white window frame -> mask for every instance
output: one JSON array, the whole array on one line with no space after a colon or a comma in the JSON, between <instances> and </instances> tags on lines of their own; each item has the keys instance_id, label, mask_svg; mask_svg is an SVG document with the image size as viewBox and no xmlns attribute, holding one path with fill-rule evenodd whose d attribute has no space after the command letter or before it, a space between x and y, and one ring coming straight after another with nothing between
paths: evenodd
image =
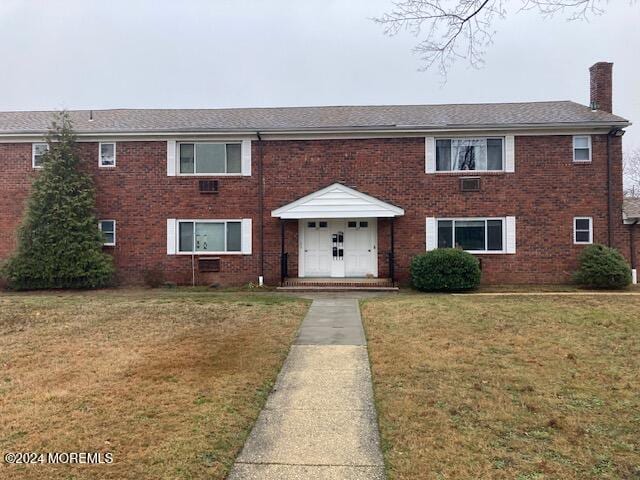
<instances>
[{"instance_id":1,"label":"white window frame","mask_svg":"<svg viewBox=\"0 0 640 480\"><path fill-rule=\"evenodd\" d=\"M573 217L573 240L574 244L579 245L586 245L593 244L593 217L583 216ZM577 240L577 231L584 232L587 230L578 230L576 224L578 220L589 220L589 241L586 242Z\"/></svg>"},{"instance_id":2,"label":"white window frame","mask_svg":"<svg viewBox=\"0 0 640 480\"><path fill-rule=\"evenodd\" d=\"M35 169L39 169L43 168L43 165L36 165L35 161L36 155L36 145L45 145L48 152L49 148L49 147L48 143L42 142L34 142L36 143L32 143L32 168Z\"/></svg>"},{"instance_id":3,"label":"white window frame","mask_svg":"<svg viewBox=\"0 0 640 480\"><path fill-rule=\"evenodd\" d=\"M102 232L102 223L105 222L113 222L113 242L104 242L103 245L106 246L115 246L116 244L116 220L112 219L100 219L98 222L98 227L101 232Z\"/></svg>"},{"instance_id":4,"label":"white window frame","mask_svg":"<svg viewBox=\"0 0 640 480\"><path fill-rule=\"evenodd\" d=\"M245 147L241 140L236 140L232 141L181 141L176 143L176 174L179 176L196 176L200 177L204 176L208 177L215 176L243 176L243 150ZM231 144L240 146L240 153L241 157L240 162L240 172L234 173L228 173L226 172L228 165L225 157L225 173L195 173L197 160L196 149L197 144L221 144L225 146ZM194 173L181 173L180 154L180 150L182 144L190 144L194 145ZM226 156L226 149L225 154Z\"/></svg>"},{"instance_id":5,"label":"white window frame","mask_svg":"<svg viewBox=\"0 0 640 480\"><path fill-rule=\"evenodd\" d=\"M502 223L502 250L463 250L472 254L507 254L507 221L506 217L455 217L453 218L436 218L435 229L436 227L436 248L439 248L439 221L452 221L452 233L453 247L454 249L456 244L455 239L455 221L485 221L485 248L487 243L487 221L492 220L500 220Z\"/></svg>"},{"instance_id":6,"label":"white window frame","mask_svg":"<svg viewBox=\"0 0 640 480\"><path fill-rule=\"evenodd\" d=\"M242 250L243 225L242 219L208 219L204 220L200 219L176 219L176 240L175 250L177 255L242 255L244 254ZM227 223L231 223L240 223L240 229L241 241L240 250L236 251L200 251L196 250L195 239L195 229L197 223L205 223L224 224L224 244L227 249ZM192 251L180 251L180 223L193 223L193 247Z\"/></svg>"},{"instance_id":7,"label":"white window frame","mask_svg":"<svg viewBox=\"0 0 640 480\"><path fill-rule=\"evenodd\" d=\"M438 174L444 174L448 173L450 174L459 173L468 174L469 172L488 173L497 173L506 171L506 137L502 136L469 137L461 137L450 136L446 137L435 137L434 146L434 171ZM451 170L437 170L437 144L438 140L492 140L496 140L498 139L502 141L502 168L495 170L484 169L466 170L461 170L457 169Z\"/></svg>"},{"instance_id":8,"label":"white window frame","mask_svg":"<svg viewBox=\"0 0 640 480\"><path fill-rule=\"evenodd\" d=\"M115 168L117 163L117 142L99 142L98 147L98 166L101 168ZM113 145L113 150L114 154L113 159L113 165L104 165L102 162L102 145L109 145L109 144Z\"/></svg>"},{"instance_id":9,"label":"white window frame","mask_svg":"<svg viewBox=\"0 0 640 480\"><path fill-rule=\"evenodd\" d=\"M591 135L575 135L572 140L573 150L573 163L592 163L592 139ZM580 160L576 159L576 149L579 147L576 147L576 140L579 139L585 139L585 137L588 141L588 148L589 156L588 160Z\"/></svg>"}]
</instances>

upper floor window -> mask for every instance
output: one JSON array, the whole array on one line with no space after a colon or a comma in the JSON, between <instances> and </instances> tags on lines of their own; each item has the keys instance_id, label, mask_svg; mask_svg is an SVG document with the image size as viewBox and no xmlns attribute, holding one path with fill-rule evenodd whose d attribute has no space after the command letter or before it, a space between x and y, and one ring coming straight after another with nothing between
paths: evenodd
<instances>
[{"instance_id":1,"label":"upper floor window","mask_svg":"<svg viewBox=\"0 0 640 480\"><path fill-rule=\"evenodd\" d=\"M241 143L181 143L179 146L179 174L242 174L241 147Z\"/></svg>"},{"instance_id":2,"label":"upper floor window","mask_svg":"<svg viewBox=\"0 0 640 480\"><path fill-rule=\"evenodd\" d=\"M591 136L573 136L573 162L591 162L592 158L591 149Z\"/></svg>"},{"instance_id":3,"label":"upper floor window","mask_svg":"<svg viewBox=\"0 0 640 480\"><path fill-rule=\"evenodd\" d=\"M42 168L43 164L43 159L42 161L43 156L49 149L48 143L33 143L32 146L32 168Z\"/></svg>"},{"instance_id":4,"label":"upper floor window","mask_svg":"<svg viewBox=\"0 0 640 480\"><path fill-rule=\"evenodd\" d=\"M214 252L220 253L227 252L240 252L242 249L242 225L241 221L179 221L178 234L179 232L178 247L178 251L183 253Z\"/></svg>"},{"instance_id":5,"label":"upper floor window","mask_svg":"<svg viewBox=\"0 0 640 480\"><path fill-rule=\"evenodd\" d=\"M467 251L474 252L504 252L503 219L444 219L437 221L437 244L438 248L460 248Z\"/></svg>"},{"instance_id":6,"label":"upper floor window","mask_svg":"<svg viewBox=\"0 0 640 480\"><path fill-rule=\"evenodd\" d=\"M466 170L481 171L498 171L503 170L503 159L504 155L503 138L460 138L458 139L436 139L436 171L462 171Z\"/></svg>"},{"instance_id":7,"label":"upper floor window","mask_svg":"<svg viewBox=\"0 0 640 480\"><path fill-rule=\"evenodd\" d=\"M104 238L104 246L115 246L116 242L116 224L115 220L99 220L99 228Z\"/></svg>"},{"instance_id":8,"label":"upper floor window","mask_svg":"<svg viewBox=\"0 0 640 480\"><path fill-rule=\"evenodd\" d=\"M115 167L116 163L116 143L99 143L99 167Z\"/></svg>"},{"instance_id":9,"label":"upper floor window","mask_svg":"<svg viewBox=\"0 0 640 480\"><path fill-rule=\"evenodd\" d=\"M574 244L589 244L593 243L593 221L591 217L574 217Z\"/></svg>"}]
</instances>

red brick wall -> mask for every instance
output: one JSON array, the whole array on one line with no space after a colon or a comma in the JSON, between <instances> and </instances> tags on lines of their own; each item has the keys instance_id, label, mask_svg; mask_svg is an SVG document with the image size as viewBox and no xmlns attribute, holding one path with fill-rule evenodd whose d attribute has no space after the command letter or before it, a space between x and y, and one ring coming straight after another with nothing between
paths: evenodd
<instances>
[{"instance_id":1,"label":"red brick wall","mask_svg":"<svg viewBox=\"0 0 640 480\"><path fill-rule=\"evenodd\" d=\"M408 265L412 256L425 250L425 217L517 216L517 254L483 255L483 281L491 283L555 283L567 281L576 264L577 255L583 247L573 245L573 216L593 216L595 242L607 243L606 135L593 136L593 162L589 164L572 163L572 136L542 136L516 137L516 172L482 174L482 192L460 194L458 174L424 174L424 138L348 140L281 141L253 142L253 177L220 177L220 194L203 196L196 191L199 178L166 176L166 142L118 142L116 169L99 169L97 165L97 143L81 143L79 152L96 180L98 218L117 220L117 247L105 248L114 254L119 279L124 283L140 283L145 270L157 266L165 270L167 280L190 284L192 272L190 256L167 256L166 251L166 218L253 218L253 255L222 255L221 273L195 275L198 283L239 284L257 280L260 270L258 182L259 150L263 152L265 195L264 207L265 273L267 284L279 281L280 221L270 216L272 210L335 182L340 182L405 209L405 216L395 219L396 273L401 281L408 282ZM0 180L0 258L6 258L14 248L15 232L32 177L30 144L0 144L0 163L8 166ZM627 228L620 222L622 193L620 138L613 140L615 202L614 241L626 256L630 254ZM292 276L297 275L297 220L286 224L286 249L290 256L289 271ZM389 248L389 220L379 220L379 275L388 275L386 253Z\"/></svg>"}]
</instances>

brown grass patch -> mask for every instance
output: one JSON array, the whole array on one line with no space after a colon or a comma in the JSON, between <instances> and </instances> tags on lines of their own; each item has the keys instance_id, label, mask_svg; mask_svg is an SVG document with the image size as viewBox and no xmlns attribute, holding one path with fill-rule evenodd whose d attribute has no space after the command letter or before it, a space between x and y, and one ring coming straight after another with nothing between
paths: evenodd
<instances>
[{"instance_id":1,"label":"brown grass patch","mask_svg":"<svg viewBox=\"0 0 640 480\"><path fill-rule=\"evenodd\" d=\"M517 296L503 297L404 295L364 301L363 314L368 341L384 451L390 479L585 479L589 478L640 479L640 296Z\"/></svg>"},{"instance_id":2,"label":"brown grass patch","mask_svg":"<svg viewBox=\"0 0 640 480\"><path fill-rule=\"evenodd\" d=\"M30 451L43 452L112 452L115 461L112 465L72 466L0 464L0 479L78 478L131 479L224 478L264 402L307 307L307 302L270 295L233 293L217 294L183 290L169 291L140 290L84 293L0 295L0 452Z\"/></svg>"}]
</instances>

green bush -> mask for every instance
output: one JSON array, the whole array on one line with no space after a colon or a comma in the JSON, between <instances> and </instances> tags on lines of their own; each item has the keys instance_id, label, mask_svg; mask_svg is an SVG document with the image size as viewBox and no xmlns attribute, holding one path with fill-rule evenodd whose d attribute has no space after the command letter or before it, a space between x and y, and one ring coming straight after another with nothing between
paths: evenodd
<instances>
[{"instance_id":1,"label":"green bush","mask_svg":"<svg viewBox=\"0 0 640 480\"><path fill-rule=\"evenodd\" d=\"M34 180L24 219L18 233L18 246L15 254L3 267L0 275L5 277L10 288L20 290L58 288L96 288L110 285L113 272L112 258L102 251L104 241L95 216L95 194L92 179L81 167L76 151L75 138L68 115L62 112L55 121L47 139L49 150L43 157L43 167Z\"/></svg>"},{"instance_id":2,"label":"green bush","mask_svg":"<svg viewBox=\"0 0 640 480\"><path fill-rule=\"evenodd\" d=\"M631 270L624 257L615 249L596 244L588 247L583 250L579 258L579 268L574 275L574 281L578 284L588 288L609 289L619 289L627 287L632 282L632 277Z\"/></svg>"},{"instance_id":3,"label":"green bush","mask_svg":"<svg viewBox=\"0 0 640 480\"><path fill-rule=\"evenodd\" d=\"M417 289L423 291L464 291L476 288L480 284L481 274L479 262L473 255L459 249L445 248L431 251L416 256L412 259L410 270L412 285Z\"/></svg>"}]
</instances>

